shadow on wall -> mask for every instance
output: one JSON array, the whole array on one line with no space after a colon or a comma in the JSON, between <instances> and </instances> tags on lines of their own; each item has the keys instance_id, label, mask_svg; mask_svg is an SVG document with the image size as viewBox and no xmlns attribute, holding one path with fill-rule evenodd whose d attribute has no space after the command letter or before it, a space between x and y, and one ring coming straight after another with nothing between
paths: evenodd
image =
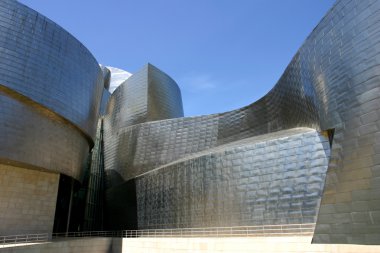
<instances>
[{"instance_id":1,"label":"shadow on wall","mask_svg":"<svg viewBox=\"0 0 380 253\"><path fill-rule=\"evenodd\" d=\"M137 210L136 189L135 180L130 180L129 182L122 184L111 189L107 190L106 194L105 217L105 222L104 229L109 231L112 230L137 230ZM123 196L123 199L120 199L120 196ZM108 203L112 203L111 205Z\"/></svg>"}]
</instances>

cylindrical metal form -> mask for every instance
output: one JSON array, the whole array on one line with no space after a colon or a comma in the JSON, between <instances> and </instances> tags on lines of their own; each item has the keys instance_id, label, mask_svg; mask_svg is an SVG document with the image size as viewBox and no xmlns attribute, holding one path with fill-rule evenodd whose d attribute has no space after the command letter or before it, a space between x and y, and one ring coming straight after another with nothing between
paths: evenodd
<instances>
[{"instance_id":1,"label":"cylindrical metal form","mask_svg":"<svg viewBox=\"0 0 380 253\"><path fill-rule=\"evenodd\" d=\"M93 141L103 88L103 79L102 72L97 62L88 50L75 38L55 23L33 10L15 1L9 0L0 1L0 123L0 161L23 167L43 169L65 174L79 180L81 176L81 168Z\"/></svg>"}]
</instances>

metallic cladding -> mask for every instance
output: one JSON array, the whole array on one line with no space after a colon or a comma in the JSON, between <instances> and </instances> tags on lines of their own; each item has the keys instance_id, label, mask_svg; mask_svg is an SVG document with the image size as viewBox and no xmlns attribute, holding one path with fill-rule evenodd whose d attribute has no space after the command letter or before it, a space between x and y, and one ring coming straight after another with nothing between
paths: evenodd
<instances>
[{"instance_id":1,"label":"metallic cladding","mask_svg":"<svg viewBox=\"0 0 380 253\"><path fill-rule=\"evenodd\" d=\"M109 192L120 186L126 186L122 190L135 187L137 203L137 225L141 228L205 226L229 226L253 224L284 224L317 222L313 243L344 243L377 244L380 240L380 76L380 1L368 0L338 0L302 45L273 89L265 96L249 106L221 114L184 118L180 90L172 79L150 64L123 82L111 96L105 89L116 86L111 74L109 83L109 71L102 72L95 59L82 44L53 22L16 1L2 0L0 4L0 118L2 123L0 134L0 162L30 168L44 169L65 174L77 179L81 178L81 167L94 137L99 109L103 92L103 108L108 99L107 111L104 120L104 156ZM107 197L107 206L117 205L125 195ZM334 136L331 149L323 131L334 129ZM121 72L123 80L129 75L125 72Z\"/></svg>"},{"instance_id":2,"label":"metallic cladding","mask_svg":"<svg viewBox=\"0 0 380 253\"><path fill-rule=\"evenodd\" d=\"M157 68L150 64L147 64L140 70L125 81L112 93L107 106L107 111L104 120L104 140L106 148L104 156L107 169L112 170L116 173L120 173L118 169L112 169L123 167L134 159L134 154L136 147L132 147L135 134L130 135L128 130L135 129L136 132L141 123L166 119L183 117L182 101L180 91L177 84L167 75ZM136 155L145 153L137 151ZM126 135L122 135L121 132L126 132ZM143 147L145 150L151 147ZM152 147L152 151L158 147ZM132 175L137 175L133 171ZM145 135L147 139L150 136Z\"/></svg>"},{"instance_id":3,"label":"metallic cladding","mask_svg":"<svg viewBox=\"0 0 380 253\"><path fill-rule=\"evenodd\" d=\"M211 115L209 116L189 117L149 122L115 130L114 135L106 124L106 117L105 122L104 139L106 148L105 153L105 168L107 172L120 175L123 180L128 180L153 169L159 166L176 160L190 154L215 147L217 143L218 125L218 117Z\"/></svg>"},{"instance_id":4,"label":"metallic cladding","mask_svg":"<svg viewBox=\"0 0 380 253\"><path fill-rule=\"evenodd\" d=\"M92 139L95 134L100 100L102 93L103 79L101 70L91 53L74 37L50 20L33 10L15 1L9 0L0 1L0 84L12 90L29 98L68 120Z\"/></svg>"},{"instance_id":5,"label":"metallic cladding","mask_svg":"<svg viewBox=\"0 0 380 253\"><path fill-rule=\"evenodd\" d=\"M82 173L81 169L93 142L103 88L103 81L102 72L93 56L80 42L60 27L40 14L16 1L6 0L0 2L0 123L0 162L24 167L42 169L65 174L80 181Z\"/></svg>"},{"instance_id":6,"label":"metallic cladding","mask_svg":"<svg viewBox=\"0 0 380 253\"><path fill-rule=\"evenodd\" d=\"M136 180L138 204L151 207L153 213L139 207L138 219L142 227L162 227L177 226L184 224L211 225L219 222L206 219L193 223L192 215L185 216L191 220L184 220L180 217L185 211L194 212L199 206L195 203L191 204L185 201L189 193L185 183L181 189L178 182L196 182L216 168L216 158L212 156L195 161L190 155L195 153L252 137L283 130L301 127L313 128L319 131L335 129L325 186L313 241L317 243L348 243L377 244L380 240L380 169L379 165L380 159L380 130L380 67L379 63L380 47L380 1L338 0L335 4L309 36L294 57L273 89L265 96L249 106L233 111L215 115L165 120L145 123L141 121L136 125L120 125L111 130L105 128L105 166L107 173L119 176L116 185L128 180ZM171 164L164 170L154 170L158 167L179 159L188 159L189 167L182 172L195 170L195 178L192 173L176 173L182 169ZM205 181L193 190L199 191L199 196L207 196L206 186L214 189L215 180ZM242 213L250 205L248 200L238 205ZM252 184L241 184L237 181L236 189L253 187ZM158 193L148 187L154 187L163 191L167 189L166 193ZM242 155L237 153L234 160L238 161ZM249 172L236 170L236 175ZM315 206L314 215L319 209ZM182 196L183 202L177 201ZM197 173L196 168L203 171ZM117 117L111 121L117 121Z\"/></svg>"},{"instance_id":7,"label":"metallic cladding","mask_svg":"<svg viewBox=\"0 0 380 253\"><path fill-rule=\"evenodd\" d=\"M125 81L113 92L107 107L107 120L113 129L118 129L145 122L173 118L183 117L182 100L180 91L178 85L168 76L160 70L150 64L146 64L142 69L135 73Z\"/></svg>"},{"instance_id":8,"label":"metallic cladding","mask_svg":"<svg viewBox=\"0 0 380 253\"><path fill-rule=\"evenodd\" d=\"M86 140L77 129L58 121L51 119L54 115L49 114L49 111L27 104L3 94L0 89L0 122L7 122L1 125L0 138L0 163L13 164L22 167L44 169L68 175L76 179L81 179L81 168L89 150L88 142Z\"/></svg>"},{"instance_id":9,"label":"metallic cladding","mask_svg":"<svg viewBox=\"0 0 380 253\"><path fill-rule=\"evenodd\" d=\"M255 137L211 149L158 168L136 178L138 229L158 228L217 227L260 225L315 223L320 200L324 184L330 149L328 140L313 129L305 128L298 128Z\"/></svg>"},{"instance_id":10,"label":"metallic cladding","mask_svg":"<svg viewBox=\"0 0 380 253\"><path fill-rule=\"evenodd\" d=\"M166 119L184 117L183 109L181 92L178 86L172 78L151 64L147 64L148 72L148 111L147 117L150 121Z\"/></svg>"}]
</instances>

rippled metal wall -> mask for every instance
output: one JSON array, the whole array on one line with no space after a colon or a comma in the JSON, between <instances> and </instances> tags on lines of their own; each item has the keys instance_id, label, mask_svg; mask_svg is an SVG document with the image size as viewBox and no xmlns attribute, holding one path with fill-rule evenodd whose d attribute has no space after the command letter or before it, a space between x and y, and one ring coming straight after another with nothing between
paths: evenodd
<instances>
[{"instance_id":1,"label":"rippled metal wall","mask_svg":"<svg viewBox=\"0 0 380 253\"><path fill-rule=\"evenodd\" d=\"M67 32L47 18L16 1L6 0L0 2L0 123L0 161L23 167L44 169L65 174L79 180L81 176L81 167L93 142L103 88L103 79L101 70L91 53L77 40Z\"/></svg>"},{"instance_id":2,"label":"rippled metal wall","mask_svg":"<svg viewBox=\"0 0 380 253\"><path fill-rule=\"evenodd\" d=\"M118 156L113 162L106 161L106 169L119 179L112 182L116 185L132 179L136 181L138 205L139 227L168 227L183 224L193 225L191 215L185 212L195 213L198 208L220 213L219 208L207 209L206 201L201 204L188 202L186 197L198 195L207 196L206 186L215 187L216 181L205 181L196 188L187 187L198 180L193 174L203 178L217 168L215 161L217 157L204 158L190 164L192 153L202 151L248 138L278 131L300 127L314 128L318 131L334 129L334 135L326 182L313 242L377 244L380 240L380 196L379 151L380 69L378 56L380 52L380 1L371 1L339 0L316 27L296 54L275 87L264 97L251 105L234 111L215 115L150 122L128 127L118 127L113 133L117 135L108 145L115 145L107 157ZM253 203L247 198L248 202L240 202L236 210L244 210ZM164 165L181 158L184 168L174 165ZM254 184L236 185L236 189L250 189ZM204 223L197 221L197 225L219 224L202 218ZM183 220L181 215L186 215L190 220ZM237 154L236 159L231 159L238 161L241 154ZM157 169L160 165L166 168Z\"/></svg>"},{"instance_id":3,"label":"rippled metal wall","mask_svg":"<svg viewBox=\"0 0 380 253\"><path fill-rule=\"evenodd\" d=\"M139 228L215 227L261 225L311 223L315 222L326 173L330 149L328 140L313 129L305 128L297 128L251 138L205 151L167 165L162 166L153 171L136 178L137 205L138 223Z\"/></svg>"},{"instance_id":4,"label":"rippled metal wall","mask_svg":"<svg viewBox=\"0 0 380 253\"><path fill-rule=\"evenodd\" d=\"M380 193L379 142L379 136L380 82L379 76L380 70L379 58L380 48L380 1L347 1L339 0L309 37L300 51L299 57L293 60L290 66L296 67L303 83L312 83L315 90L321 129L328 129L335 128L334 143L323 197L314 238L314 242L343 243L378 244L380 240Z\"/></svg>"},{"instance_id":5,"label":"rippled metal wall","mask_svg":"<svg viewBox=\"0 0 380 253\"><path fill-rule=\"evenodd\" d=\"M150 64L147 64L139 71L130 77L115 90L109 100L107 108L107 112L104 118L105 166L110 173L118 178L119 170L115 168L123 167L135 157L132 154L136 149L128 138L136 135L131 135L127 131L127 135L123 135L124 129L130 129L142 123L147 122L165 119L183 117L183 112L181 94L177 84L167 75L157 68ZM149 150L154 151L156 147Z\"/></svg>"}]
</instances>

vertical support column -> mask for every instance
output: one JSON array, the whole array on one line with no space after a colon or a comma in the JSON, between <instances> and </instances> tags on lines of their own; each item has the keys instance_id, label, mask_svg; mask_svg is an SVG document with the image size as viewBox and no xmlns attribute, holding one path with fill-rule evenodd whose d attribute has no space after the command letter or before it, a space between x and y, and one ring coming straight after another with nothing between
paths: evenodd
<instances>
[{"instance_id":1,"label":"vertical support column","mask_svg":"<svg viewBox=\"0 0 380 253\"><path fill-rule=\"evenodd\" d=\"M66 229L66 236L68 235L70 222L71 217L72 205L73 197L74 183L74 179L71 178L71 182L70 197L68 213Z\"/></svg>"}]
</instances>

